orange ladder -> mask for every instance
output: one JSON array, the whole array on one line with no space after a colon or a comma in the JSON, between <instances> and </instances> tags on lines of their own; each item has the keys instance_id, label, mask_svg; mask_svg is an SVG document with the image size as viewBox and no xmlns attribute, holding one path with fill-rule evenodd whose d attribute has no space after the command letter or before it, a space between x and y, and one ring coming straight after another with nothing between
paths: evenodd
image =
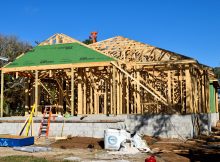
<instances>
[{"instance_id":1,"label":"orange ladder","mask_svg":"<svg viewBox=\"0 0 220 162\"><path fill-rule=\"evenodd\" d=\"M50 123L52 112L51 113L52 106L50 105L46 105L45 107L43 116L39 130L38 137L38 138L43 137L49 138L48 137L50 125Z\"/></svg>"}]
</instances>

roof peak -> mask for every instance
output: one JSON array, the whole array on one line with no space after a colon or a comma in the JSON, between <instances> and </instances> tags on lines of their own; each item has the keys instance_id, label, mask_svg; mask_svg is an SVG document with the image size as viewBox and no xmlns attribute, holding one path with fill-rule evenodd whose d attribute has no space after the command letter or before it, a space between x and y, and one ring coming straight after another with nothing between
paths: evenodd
<instances>
[{"instance_id":1,"label":"roof peak","mask_svg":"<svg viewBox=\"0 0 220 162\"><path fill-rule=\"evenodd\" d=\"M71 43L78 42L76 43L81 43L81 42L65 34L61 33L57 33L53 35L44 41L39 44L39 46L48 45L58 44Z\"/></svg>"}]
</instances>

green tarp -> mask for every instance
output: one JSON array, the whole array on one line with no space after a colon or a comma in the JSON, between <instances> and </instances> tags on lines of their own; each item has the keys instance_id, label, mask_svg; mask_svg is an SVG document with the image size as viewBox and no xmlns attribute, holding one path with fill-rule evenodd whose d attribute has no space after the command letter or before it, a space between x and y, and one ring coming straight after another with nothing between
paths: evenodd
<instances>
[{"instance_id":1,"label":"green tarp","mask_svg":"<svg viewBox=\"0 0 220 162\"><path fill-rule=\"evenodd\" d=\"M65 64L82 63L97 62L114 61L114 59L100 53L94 50L82 45L78 43L71 43L67 44L61 44L51 45L41 46L37 46L33 49L22 56L18 58L13 62L6 66L5 68L11 68L18 67L33 66L52 65Z\"/></svg>"}]
</instances>

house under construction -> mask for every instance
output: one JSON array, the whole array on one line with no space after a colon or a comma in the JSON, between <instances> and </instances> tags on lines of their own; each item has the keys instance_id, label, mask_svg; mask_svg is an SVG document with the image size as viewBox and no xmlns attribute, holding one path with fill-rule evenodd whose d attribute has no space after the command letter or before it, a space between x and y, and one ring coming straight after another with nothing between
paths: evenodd
<instances>
[{"instance_id":1,"label":"house under construction","mask_svg":"<svg viewBox=\"0 0 220 162\"><path fill-rule=\"evenodd\" d=\"M91 114L116 114L168 114L211 113L218 112L218 106L217 89L219 85L211 68L199 63L194 59L166 50L132 40L119 36L102 41L86 45L70 37L63 34L56 34L51 37L40 44L30 51L18 57L14 62L10 63L2 68L1 79L1 116L3 116L4 80L4 75L12 75L25 78L25 107L27 112L30 111L32 105L36 102L37 108L34 115L40 114L44 105L53 105L53 113L63 113L68 112L72 115Z\"/></svg>"}]
</instances>

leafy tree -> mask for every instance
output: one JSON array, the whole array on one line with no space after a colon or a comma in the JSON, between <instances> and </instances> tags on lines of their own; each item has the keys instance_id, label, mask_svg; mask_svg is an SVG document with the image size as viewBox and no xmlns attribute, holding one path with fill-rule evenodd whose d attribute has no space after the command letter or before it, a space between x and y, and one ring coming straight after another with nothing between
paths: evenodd
<instances>
[{"instance_id":1,"label":"leafy tree","mask_svg":"<svg viewBox=\"0 0 220 162\"><path fill-rule=\"evenodd\" d=\"M214 72L218 79L220 79L220 67L215 67L214 70Z\"/></svg>"},{"instance_id":2,"label":"leafy tree","mask_svg":"<svg viewBox=\"0 0 220 162\"><path fill-rule=\"evenodd\" d=\"M5 75L4 82L5 83L4 88L4 107L6 107L6 109L3 114L12 115L16 115L22 112L23 112L24 108L24 101L23 103L24 97L24 78L17 78L17 80L14 76L10 75ZM9 59L9 62L11 62L15 60L17 56L28 51L28 50L32 48L28 43L21 41L15 36L5 36L0 34L0 55L1 57L5 57ZM8 62L6 61L0 60L0 67L4 66Z\"/></svg>"}]
</instances>

